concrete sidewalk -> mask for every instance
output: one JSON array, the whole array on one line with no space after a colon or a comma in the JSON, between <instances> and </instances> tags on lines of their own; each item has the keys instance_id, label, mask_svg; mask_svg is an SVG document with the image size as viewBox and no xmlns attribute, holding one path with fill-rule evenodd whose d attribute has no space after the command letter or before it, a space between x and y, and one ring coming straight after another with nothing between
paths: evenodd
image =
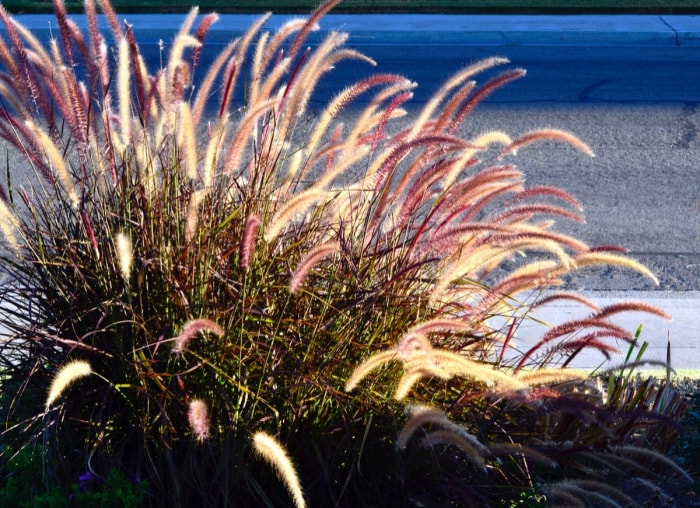
<instances>
[{"instance_id":1,"label":"concrete sidewalk","mask_svg":"<svg viewBox=\"0 0 700 508\"><path fill-rule=\"evenodd\" d=\"M321 20L321 31L336 30L349 32L352 40L371 41L373 34L382 33L382 41L400 42L405 32L412 32L412 39L433 44L508 45L683 45L700 46L700 15L492 15L394 14L329 14ZM185 17L181 14L119 14L119 19L131 23L139 41L170 41ZM209 41L227 41L246 30L260 15L222 15L218 23L212 26L208 37ZM17 15L16 19L36 33L41 33L43 39L58 35L54 15ZM266 29L273 30L295 16L274 14L266 24ZM72 19L84 27L84 15L72 15ZM102 27L109 32L107 22L102 18Z\"/></svg>"},{"instance_id":2,"label":"concrete sidewalk","mask_svg":"<svg viewBox=\"0 0 700 508\"><path fill-rule=\"evenodd\" d=\"M612 291L599 291L597 292L578 292L602 308L611 304L622 301L641 301L662 308L673 317L672 321L667 321L654 315L636 312L626 312L610 318L612 322L634 333L641 324L643 328L640 337L640 343L648 342L648 348L641 359L665 362L667 353L667 339L671 340L671 366L676 369L700 369L700 291L678 292L669 292L647 291L642 292ZM575 319L583 319L591 314L591 310L573 302L563 302L553 305L543 306L533 314L551 326ZM545 329L543 325L529 323L519 328L519 340L513 345L522 350L527 350L537 342ZM592 349L588 351L582 351L572 363L572 367L594 370L601 367L606 358L600 353ZM620 354L613 354L610 362L605 364L603 369L619 365L624 361L629 345L623 341L611 341L606 341L620 350ZM658 365L651 365L647 368L658 369Z\"/></svg>"}]
</instances>

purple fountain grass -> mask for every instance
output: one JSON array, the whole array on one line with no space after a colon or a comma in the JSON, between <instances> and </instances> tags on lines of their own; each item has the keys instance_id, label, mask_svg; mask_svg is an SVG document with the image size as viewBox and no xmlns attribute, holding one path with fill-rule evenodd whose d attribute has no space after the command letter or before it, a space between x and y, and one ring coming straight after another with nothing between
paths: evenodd
<instances>
[{"instance_id":1,"label":"purple fountain grass","mask_svg":"<svg viewBox=\"0 0 700 508\"><path fill-rule=\"evenodd\" d=\"M271 466L280 479L284 484L290 495L296 508L302 508L307 506L299 479L299 476L295 467L285 448L281 445L277 439L263 432L256 432L252 439L253 447L257 455Z\"/></svg>"},{"instance_id":2,"label":"purple fountain grass","mask_svg":"<svg viewBox=\"0 0 700 508\"><path fill-rule=\"evenodd\" d=\"M208 332L220 336L224 334L224 330L218 325L212 321L207 319L196 319L187 322L183 327L181 332L178 336L174 338L175 344L173 347L173 353L180 355L182 353L192 339L202 332Z\"/></svg>"},{"instance_id":3,"label":"purple fountain grass","mask_svg":"<svg viewBox=\"0 0 700 508\"><path fill-rule=\"evenodd\" d=\"M255 243L261 222L260 218L256 215L249 215L246 220L244 232L240 247L240 266L245 269L249 267L252 260L255 249Z\"/></svg>"},{"instance_id":4,"label":"purple fountain grass","mask_svg":"<svg viewBox=\"0 0 700 508\"><path fill-rule=\"evenodd\" d=\"M590 318L597 319L606 319L615 314L623 312L641 312L657 316L667 320L671 320L672 316L664 310L647 302L635 301L623 301L607 305L601 309L596 311Z\"/></svg>"},{"instance_id":5,"label":"purple fountain grass","mask_svg":"<svg viewBox=\"0 0 700 508\"><path fill-rule=\"evenodd\" d=\"M189 402L188 419L192 430L198 442L202 442L208 439L210 435L210 425L207 404L203 401L198 399L194 399Z\"/></svg>"},{"instance_id":6,"label":"purple fountain grass","mask_svg":"<svg viewBox=\"0 0 700 508\"><path fill-rule=\"evenodd\" d=\"M148 475L153 505L182 505L211 496L211 504L285 504L344 505L409 504L454 502L435 478L479 495L467 497L498 505L497 492L512 493L578 471L568 446L600 450L629 439L625 424L657 442L650 407L635 414L622 404L616 371L611 371L609 404L584 374L564 368L585 348L612 354L615 340L635 342L633 335L610 321L622 313L641 312L666 318L665 312L642 302L623 302L600 308L574 292L549 292L577 269L605 265L634 270L657 281L648 269L612 246L593 247L555 229L555 220L583 221L580 202L561 189L528 184L510 157L537 143L559 142L592 156L584 141L553 127L515 136L491 130L467 140L460 132L476 106L498 88L524 76L523 69L502 69L508 60L496 56L473 63L449 78L407 123L398 123L417 84L404 77L379 71L337 92L317 114L308 106L323 77L345 59L374 67L375 60L345 45L349 34L331 31L310 42L310 35L337 1L324 2L309 18L289 20L272 34L265 27L270 15L261 16L236 40L222 44L209 67L202 69L204 45L218 16L190 10L159 66L147 63L131 26L121 21L107 0L85 0L86 34L69 18L62 0L55 0L58 37L45 46L0 6L6 36L0 40L0 134L35 169L39 180L23 188L0 186L0 231L9 249L0 267L12 284L4 295L13 306L0 322L8 331L0 349L3 394L22 386L10 406L24 412L24 397L49 384L73 356L100 367L100 375L82 378L79 397L63 392L61 410L40 421L33 412L7 424L20 442L46 436L52 472L111 468ZM591 316L546 327L523 348L520 339L538 308L562 300L580 304ZM286 448L297 458L304 478L322 478L303 493ZM277 470L288 493L251 457L255 451ZM664 392L663 406L683 411L675 394ZM385 441L398 427L401 456ZM406 401L417 408L404 424L400 412ZM109 36L101 34L98 9L105 14ZM557 461L565 472L548 470ZM478 84L484 72L496 75ZM630 395L651 398L649 390Z\"/></svg>"},{"instance_id":7,"label":"purple fountain grass","mask_svg":"<svg viewBox=\"0 0 700 508\"><path fill-rule=\"evenodd\" d=\"M591 157L595 155L590 148L578 138L567 132L556 129L540 129L524 135L516 139L501 152L501 157L509 154L513 154L523 147L533 143L548 140L553 140L562 141L571 145Z\"/></svg>"},{"instance_id":8,"label":"purple fountain grass","mask_svg":"<svg viewBox=\"0 0 700 508\"><path fill-rule=\"evenodd\" d=\"M318 263L322 260L327 258L337 252L338 248L338 244L327 244L316 247L310 250L307 255L299 264L293 273L290 281L289 288L290 292L294 294L297 293L307 276L310 270Z\"/></svg>"},{"instance_id":9,"label":"purple fountain grass","mask_svg":"<svg viewBox=\"0 0 700 508\"><path fill-rule=\"evenodd\" d=\"M78 379L89 375L93 372L90 364L84 361L77 360L64 364L56 374L51 384L45 404L45 408L47 411L55 401L67 388L71 384Z\"/></svg>"},{"instance_id":10,"label":"purple fountain grass","mask_svg":"<svg viewBox=\"0 0 700 508\"><path fill-rule=\"evenodd\" d=\"M562 291L547 295L530 304L530 310L534 310L539 307L544 306L552 302L563 300L573 301L581 304L596 312L600 311L599 307L587 298L577 293L567 292Z\"/></svg>"},{"instance_id":11,"label":"purple fountain grass","mask_svg":"<svg viewBox=\"0 0 700 508\"><path fill-rule=\"evenodd\" d=\"M522 355L515 369L516 373L525 366L535 352L539 350L545 345L558 338L578 333L587 328L600 328L596 331L578 339L569 339L575 341L579 345L584 345L589 341L594 348L605 351L610 351L600 347L601 342L597 339L604 337L620 339L632 344L633 338L630 332L612 323L603 320L593 319L587 320L572 320L556 326L546 332L540 340ZM568 340L558 344L557 347L568 342Z\"/></svg>"}]
</instances>

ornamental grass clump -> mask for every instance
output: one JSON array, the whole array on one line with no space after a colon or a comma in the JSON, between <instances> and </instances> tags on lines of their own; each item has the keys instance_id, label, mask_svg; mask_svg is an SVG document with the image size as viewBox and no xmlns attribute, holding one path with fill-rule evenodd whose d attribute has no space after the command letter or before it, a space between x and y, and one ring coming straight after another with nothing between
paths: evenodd
<instances>
[{"instance_id":1,"label":"ornamental grass clump","mask_svg":"<svg viewBox=\"0 0 700 508\"><path fill-rule=\"evenodd\" d=\"M348 34L330 32L311 50L306 39L337 1L326 2L305 19L291 19L272 34L264 30L266 15L201 67L207 32L218 16L191 10L158 67L146 62L130 25L118 19L107 0L85 1L85 33L66 14L62 0L54 0L58 36L44 44L0 8L6 34L0 43L0 135L22 156L36 178L18 188L12 166L1 189L3 299L1 348L3 404L2 467L25 446L41 446L45 485L69 484L86 472L103 479L113 470L148 482L148 506L233 505L358 506L502 502L546 484L551 495L575 496L583 473L570 458L588 453L586 474L612 467L622 473L634 461L639 475L654 478L667 464L651 456L647 467L637 451L647 435L657 436L678 414L630 410L605 400L593 377L565 368L584 348L609 358L619 341L635 342L631 334L610 322L612 313L661 310L635 303L600 310L576 294L549 291L573 271L595 264L614 265L654 277L646 268L612 248L597 249L553 229L554 219L581 220L579 203L561 189L526 186L512 156L539 141L561 142L592 156L584 142L561 130L547 129L516 135L492 131L467 140L459 132L474 107L494 90L525 74L520 68L497 72L509 62L497 56L473 63L448 80L410 123L398 122L416 84L401 76L377 72L343 89L315 116L308 107L319 81L341 61L351 59L373 67L374 60L344 45ZM536 310L561 297L591 308L591 317L548 327L529 345L518 344L520 324L536 319ZM108 22L109 37L99 31L97 6ZM354 120L343 123L351 106Z\"/></svg>"}]
</instances>

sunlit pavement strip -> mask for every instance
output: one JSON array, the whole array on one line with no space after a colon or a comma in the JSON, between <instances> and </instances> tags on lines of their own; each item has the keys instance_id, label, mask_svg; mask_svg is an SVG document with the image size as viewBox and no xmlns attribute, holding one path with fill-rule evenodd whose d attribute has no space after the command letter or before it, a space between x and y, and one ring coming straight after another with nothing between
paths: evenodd
<instances>
[{"instance_id":1,"label":"sunlit pavement strip","mask_svg":"<svg viewBox=\"0 0 700 508\"><path fill-rule=\"evenodd\" d=\"M667 342L669 336L671 341L671 366L676 369L700 369L700 291L678 292L657 292L653 291L633 292L619 291L612 292L600 291L598 292L579 292L600 307L621 301L641 301L660 307L674 317L670 322L654 315L636 312L627 312L611 317L611 321L633 332L642 324L643 328L640 338L640 343L645 341L650 343L641 360L666 362ZM537 309L536 317L550 325L556 325L568 320L584 318L591 314L591 310L574 302L547 305ZM583 352L572 362L570 366L588 369L605 368L621 364L624 360L629 347L623 340L605 340L622 351L612 355L611 362L603 364L605 358L601 353L593 350ZM521 350L527 350L541 338L544 329L542 325L526 321L518 330L519 339L512 345ZM648 368L660 368L652 365Z\"/></svg>"},{"instance_id":2,"label":"sunlit pavement strip","mask_svg":"<svg viewBox=\"0 0 700 508\"><path fill-rule=\"evenodd\" d=\"M524 15L511 16L495 15L327 15L322 22L322 30L338 30L350 32L352 41L371 43L375 38L395 43L400 41L410 31L412 40L428 44L511 45L641 45L700 46L700 16L684 15L593 15L558 16ZM615 318L615 322L633 331L642 323L644 327L641 339L650 343L642 359L665 361L667 337L671 339L673 367L680 369L700 369L700 291L678 292L645 291L641 292L592 292L583 294L600 306L623 300L641 300L661 307L674 317L671 322L641 313L626 313ZM118 16L132 24L139 42L170 41L183 19L183 15L142 15L128 14ZM248 28L257 15L223 15L207 37L209 41L228 41ZM539 309L538 317L552 324L588 315L588 310L574 304L557 304ZM44 39L57 35L55 20L51 15L17 16L21 22ZM515 345L523 349L541 336L542 330L533 325L524 324L519 331L522 341ZM603 357L599 352L592 351L580 355L572 365L592 369L601 365ZM265 27L271 30L290 19L291 15L275 15ZM627 349L626 343L619 343L622 353L615 356L609 366L621 362ZM72 16L80 25L82 16Z\"/></svg>"}]
</instances>

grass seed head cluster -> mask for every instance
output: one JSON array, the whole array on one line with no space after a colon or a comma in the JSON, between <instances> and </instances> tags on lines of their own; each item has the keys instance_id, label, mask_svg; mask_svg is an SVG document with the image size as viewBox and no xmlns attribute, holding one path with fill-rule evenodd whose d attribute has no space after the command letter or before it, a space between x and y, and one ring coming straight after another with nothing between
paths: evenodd
<instances>
[{"instance_id":1,"label":"grass seed head cluster","mask_svg":"<svg viewBox=\"0 0 700 508\"><path fill-rule=\"evenodd\" d=\"M593 308L593 304L572 293L542 293L561 284L563 276L592 264L615 265L655 277L643 266L614 249L596 249L553 229L554 219L581 220L579 203L564 191L549 187L526 187L512 156L543 140L567 143L587 156L593 154L583 142L564 131L545 129L514 136L499 130L465 140L459 133L474 107L494 90L525 74L520 68L497 72L509 62L497 56L473 63L450 78L409 122L399 123L416 84L399 75L375 73L342 90L316 115L308 109L318 83L344 59L375 66L373 59L345 46L348 34L330 31L310 50L307 38L337 1L326 2L307 18L289 20L272 33L265 31L266 15L256 20L245 34L224 45L204 69L205 37L218 16L191 10L155 69L146 62L129 23L122 22L106 0L85 0L85 31L66 15L62 0L54 0L58 30L47 45L0 8L5 34L0 43L0 133L37 177L17 188L9 166L0 201L4 245L2 307L3 465L22 447L41 445L47 481L70 482L86 471L105 478L112 469L149 481L148 505L184 506L205 498L211 506L246 505L402 505L438 500L469 503L511 498L548 480L551 496L571 496L588 487L553 467L587 450L592 470L631 453L624 435L617 440L603 430L614 414L589 376L562 368L586 347L609 357L618 340L633 342L634 336L610 322L610 315L628 311L662 312L643 303L593 310L588 319L551 326L525 351L515 349L519 328L540 307L562 297ZM645 426L657 428L674 414L656 418L652 407L644 415ZM98 8L107 20L109 35L99 31Z\"/></svg>"}]
</instances>

